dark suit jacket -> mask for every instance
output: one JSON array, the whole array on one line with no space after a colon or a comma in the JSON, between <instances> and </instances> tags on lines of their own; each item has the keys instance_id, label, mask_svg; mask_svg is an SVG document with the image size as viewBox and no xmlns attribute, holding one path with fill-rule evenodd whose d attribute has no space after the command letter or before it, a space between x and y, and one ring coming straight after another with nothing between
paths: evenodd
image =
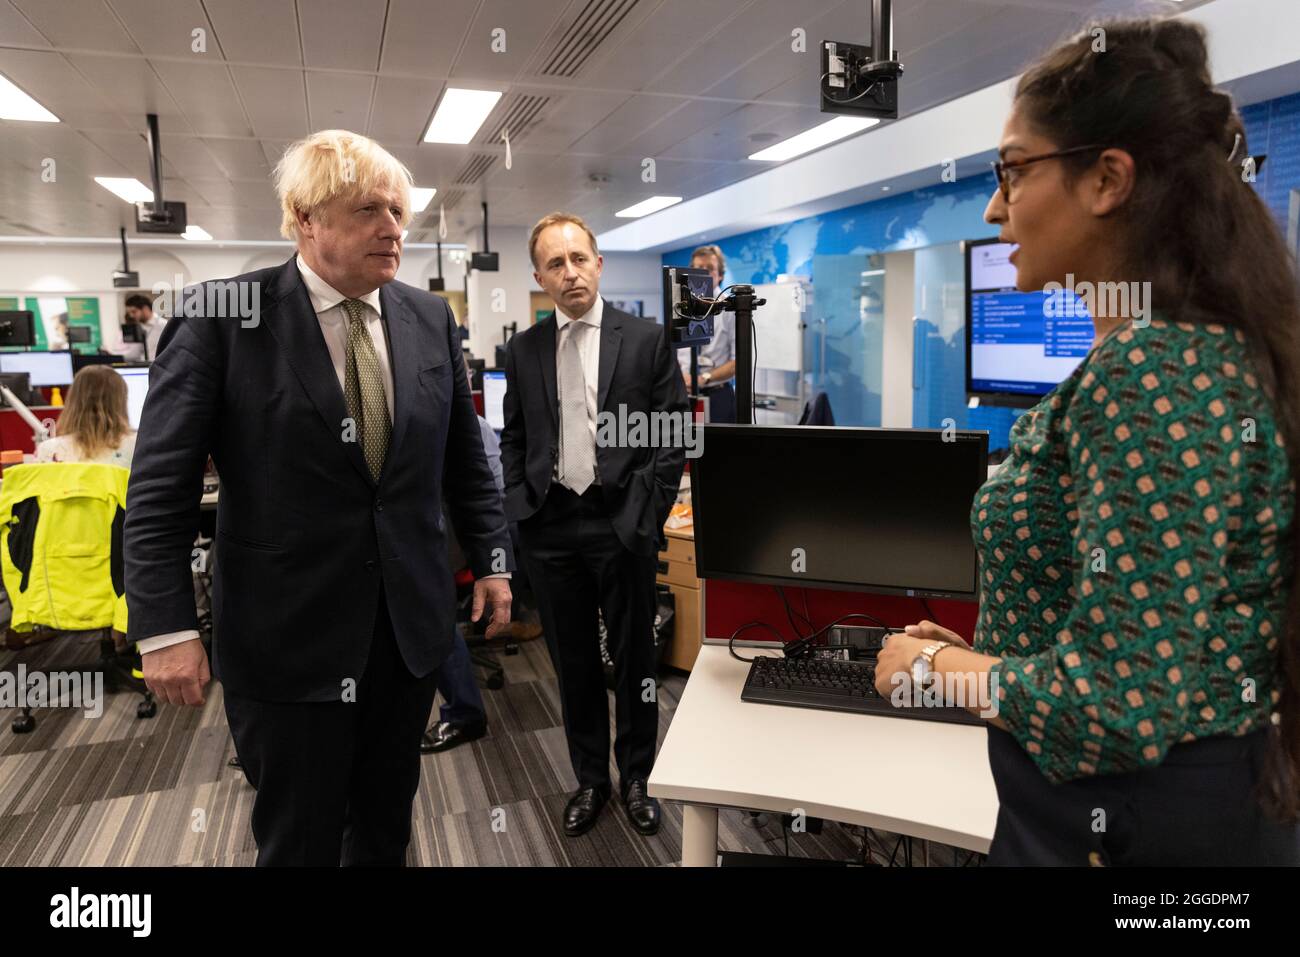
<instances>
[{"instance_id":1,"label":"dark suit jacket","mask_svg":"<svg viewBox=\"0 0 1300 957\"><path fill-rule=\"evenodd\" d=\"M546 499L559 449L559 425L556 356L556 320L554 312L508 342L506 358L507 390L503 401L504 415L501 449L507 516L521 522L536 513ZM597 411L621 416L621 406L629 413L671 412L680 418L689 408L686 391L673 351L668 348L664 327L617 310L605 300L601 323ZM685 461L683 448L603 446L597 442L597 468L603 496L621 544L637 554L653 555L663 542L662 526L676 497Z\"/></svg>"},{"instance_id":2,"label":"dark suit jacket","mask_svg":"<svg viewBox=\"0 0 1300 957\"><path fill-rule=\"evenodd\" d=\"M343 441L347 406L306 288L294 260L235 278L260 288L260 323L246 328L239 318L176 317L168 321L152 371L131 473L125 531L126 590L131 641L197 627L190 565L205 461L210 452L220 473L214 602L214 673L232 693L267 701L338 701L346 679L361 680L382 590L405 663L417 676L431 673L451 649L455 608L442 505L444 496L475 575L513 569L511 545L500 498L487 464L452 313L443 299L396 281L381 287L380 297L394 382L394 421L384 469L377 484L371 479L358 441Z\"/></svg>"}]
</instances>

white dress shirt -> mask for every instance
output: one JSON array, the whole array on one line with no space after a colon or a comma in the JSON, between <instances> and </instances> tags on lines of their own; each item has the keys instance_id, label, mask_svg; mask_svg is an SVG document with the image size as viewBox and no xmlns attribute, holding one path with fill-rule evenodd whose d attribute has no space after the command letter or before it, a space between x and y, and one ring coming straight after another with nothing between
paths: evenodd
<instances>
[{"instance_id":1,"label":"white dress shirt","mask_svg":"<svg viewBox=\"0 0 1300 957\"><path fill-rule=\"evenodd\" d=\"M568 338L579 334L577 345L585 380L588 424L593 449L596 449L598 389L600 345L600 330L603 313L603 299L598 295L589 311L576 319L571 319L557 308L556 361L557 383L561 377L561 351ZM560 477L561 456L557 456L552 478L558 481ZM600 484L598 469L596 467L594 484Z\"/></svg>"},{"instance_id":2,"label":"white dress shirt","mask_svg":"<svg viewBox=\"0 0 1300 957\"><path fill-rule=\"evenodd\" d=\"M311 270L300 255L296 261L318 320L341 389L346 393L346 356L348 316L341 304L348 298L332 287ZM394 384L384 326L380 316L380 291L376 289L359 299L368 306L365 312L365 325L372 341L382 374L390 422L394 421Z\"/></svg>"}]
</instances>

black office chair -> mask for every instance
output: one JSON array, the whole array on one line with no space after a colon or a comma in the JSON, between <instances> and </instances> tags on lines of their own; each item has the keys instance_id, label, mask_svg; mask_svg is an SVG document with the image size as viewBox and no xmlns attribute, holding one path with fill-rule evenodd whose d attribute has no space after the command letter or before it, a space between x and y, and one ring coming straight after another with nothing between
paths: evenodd
<instances>
[{"instance_id":1,"label":"black office chair","mask_svg":"<svg viewBox=\"0 0 1300 957\"><path fill-rule=\"evenodd\" d=\"M144 683L139 656L132 651L120 652L116 650L111 627L88 632L62 632L50 641L65 640L73 636L98 634L99 656L94 661L73 663L63 662L40 663L38 670L44 674L67 673L103 675L105 693L137 693L143 698L136 706L136 719L149 719L156 715L157 707L155 699ZM25 704L11 722L13 734L27 734L36 730L37 722L31 705ZM30 667L40 661L40 652L31 649L43 649L47 641L17 649L11 648L19 660L9 662Z\"/></svg>"}]
</instances>

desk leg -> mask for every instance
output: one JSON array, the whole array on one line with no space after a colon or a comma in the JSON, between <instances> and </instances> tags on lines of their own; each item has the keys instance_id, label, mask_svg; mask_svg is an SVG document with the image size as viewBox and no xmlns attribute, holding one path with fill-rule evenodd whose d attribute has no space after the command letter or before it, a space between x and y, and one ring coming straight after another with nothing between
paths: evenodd
<instances>
[{"instance_id":1,"label":"desk leg","mask_svg":"<svg viewBox=\"0 0 1300 957\"><path fill-rule=\"evenodd\" d=\"M683 806L682 865L690 867L717 867L718 808L688 804Z\"/></svg>"}]
</instances>

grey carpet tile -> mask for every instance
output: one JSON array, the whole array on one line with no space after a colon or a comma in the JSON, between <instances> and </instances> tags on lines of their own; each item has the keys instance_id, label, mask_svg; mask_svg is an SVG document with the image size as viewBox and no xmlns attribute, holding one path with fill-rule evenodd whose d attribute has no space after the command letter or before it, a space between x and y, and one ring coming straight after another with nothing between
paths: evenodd
<instances>
[{"instance_id":1,"label":"grey carpet tile","mask_svg":"<svg viewBox=\"0 0 1300 957\"><path fill-rule=\"evenodd\" d=\"M213 685L201 710L160 706L154 719L136 719L136 694L108 695L101 717L89 720L68 709L40 709L35 733L15 736L9 726L14 710L0 711L0 866L34 865L109 866L251 866L257 856L249 822L254 793L240 770L226 766L233 752L219 685ZM495 652L507 675L504 689L484 692L490 730L484 738L446 753L422 756L422 782L414 804L409 864L428 866L670 866L680 860L682 807L665 803L661 831L648 839L631 828L617 795L610 801L595 828L578 838L567 838L560 827L564 805L576 785L561 724L558 685L543 641L520 642L517 656ZM753 827L744 811L723 810L718 824L721 850L782 854L787 848L778 817L769 815L765 826ZM862 831L827 822L821 834L791 835L790 855L833 860L857 859ZM75 636L15 654L0 653L0 670L23 660L29 669L96 658L96 642ZM686 683L685 675L667 675L657 690L661 745ZM872 833L874 859L886 860L896 844L893 835ZM933 846L930 863L962 863L965 854ZM618 775L611 755L611 779L617 791ZM614 736L611 694L611 743Z\"/></svg>"}]
</instances>

